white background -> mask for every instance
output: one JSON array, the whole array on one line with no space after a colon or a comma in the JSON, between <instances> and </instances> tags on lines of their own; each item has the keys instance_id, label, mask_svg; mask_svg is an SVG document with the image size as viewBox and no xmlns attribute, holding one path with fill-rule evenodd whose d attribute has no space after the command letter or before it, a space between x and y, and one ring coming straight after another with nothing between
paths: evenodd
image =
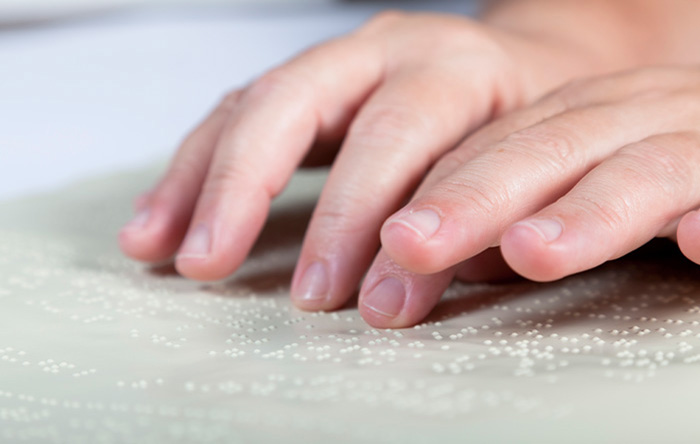
<instances>
[{"instance_id":1,"label":"white background","mask_svg":"<svg viewBox=\"0 0 700 444\"><path fill-rule=\"evenodd\" d=\"M49 189L83 177L142 165L158 159L168 158L181 139L206 113L227 90L246 82L310 44L353 29L379 10L389 7L467 12L468 2L459 1L343 3L317 1L269 5L211 4L204 6L157 6L121 8L38 23L0 27L0 199Z\"/></svg>"}]
</instances>

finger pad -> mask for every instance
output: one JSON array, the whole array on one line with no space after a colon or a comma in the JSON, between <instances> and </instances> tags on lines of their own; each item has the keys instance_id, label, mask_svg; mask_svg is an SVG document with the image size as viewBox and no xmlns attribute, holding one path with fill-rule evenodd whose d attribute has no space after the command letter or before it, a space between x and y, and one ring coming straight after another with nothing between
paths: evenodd
<instances>
[{"instance_id":1,"label":"finger pad","mask_svg":"<svg viewBox=\"0 0 700 444\"><path fill-rule=\"evenodd\" d=\"M504 259L508 266L518 274L531 280L543 282L556 280L566 275L566 261L562 260L562 252L554 250L542 241L539 236L526 227L514 226L505 232L501 241L501 251Z\"/></svg>"},{"instance_id":2,"label":"finger pad","mask_svg":"<svg viewBox=\"0 0 700 444\"><path fill-rule=\"evenodd\" d=\"M683 217L678 225L677 234L677 239L678 245L682 253L689 259L696 263L700 264L700 213L696 212L692 212Z\"/></svg>"}]
</instances>

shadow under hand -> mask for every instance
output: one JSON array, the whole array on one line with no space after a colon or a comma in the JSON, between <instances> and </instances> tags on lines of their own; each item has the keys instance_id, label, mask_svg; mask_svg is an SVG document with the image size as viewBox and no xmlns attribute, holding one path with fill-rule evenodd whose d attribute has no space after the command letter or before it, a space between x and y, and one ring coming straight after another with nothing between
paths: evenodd
<instances>
[{"instance_id":1,"label":"shadow under hand","mask_svg":"<svg viewBox=\"0 0 700 444\"><path fill-rule=\"evenodd\" d=\"M315 202L306 202L297 206L293 206L285 207L276 211L272 211L248 257L249 260L254 260L274 254L279 251L300 247L302 241L315 206Z\"/></svg>"},{"instance_id":2,"label":"shadow under hand","mask_svg":"<svg viewBox=\"0 0 700 444\"><path fill-rule=\"evenodd\" d=\"M697 265L692 263L682 256L675 244L664 240L656 240L632 254L592 270L551 283L536 283L523 280L500 284L454 284L447 296L428 317L427 322L446 321L459 317L467 324L474 322L483 323L484 319L498 319L498 327L503 330L521 331L525 328L547 328L550 333L557 332L564 333L582 325L588 328L595 325L605 329L631 328L630 324L639 329L644 324L664 322L679 325L695 310L700 314L700 282Z\"/></svg>"},{"instance_id":3,"label":"shadow under hand","mask_svg":"<svg viewBox=\"0 0 700 444\"><path fill-rule=\"evenodd\" d=\"M273 295L275 291L289 286L298 255L302 240L314 208L314 202L305 202L299 205L283 207L272 211L266 224L246 260L233 276L217 283L204 285L203 290L221 295L231 295L242 294Z\"/></svg>"}]
</instances>

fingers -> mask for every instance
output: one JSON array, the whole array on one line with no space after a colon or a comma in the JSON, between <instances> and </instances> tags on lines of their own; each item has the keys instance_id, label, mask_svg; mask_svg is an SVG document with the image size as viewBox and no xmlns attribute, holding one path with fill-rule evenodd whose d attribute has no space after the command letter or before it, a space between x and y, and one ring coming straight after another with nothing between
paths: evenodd
<instances>
[{"instance_id":1,"label":"fingers","mask_svg":"<svg viewBox=\"0 0 700 444\"><path fill-rule=\"evenodd\" d=\"M441 272L436 275L423 275L411 273L401 268L382 251L370 268L360 293L360 310L367 322L376 327L406 327L421 321L436 305L453 275L458 279L466 281L499 281L517 276L505 262L497 248L491 248L463 262L452 271ZM443 156L437 167L433 168L423 180L416 194L428 190L466 162L515 131L535 124L564 110L565 106L564 102L556 98L547 97L536 106L515 111L481 128L462 143L460 149ZM379 308L385 305L400 304L386 301L382 288L395 289L397 293L405 295L405 288L411 288L410 302L405 311L391 316L387 308ZM377 285L384 280L388 281L381 286Z\"/></svg>"},{"instance_id":2,"label":"fingers","mask_svg":"<svg viewBox=\"0 0 700 444\"><path fill-rule=\"evenodd\" d=\"M415 195L420 195L447 177L460 167L481 153L504 139L511 134L523 129L537 124L549 118L566 110L566 103L557 96L546 97L533 106L517 110L485 125L461 143L459 147L443 156L422 181Z\"/></svg>"},{"instance_id":3,"label":"fingers","mask_svg":"<svg viewBox=\"0 0 700 444\"><path fill-rule=\"evenodd\" d=\"M442 295L449 285L454 275L454 270L450 269L431 275L418 275L407 271L395 263L381 251L377 256L362 286L358 304L360 313L365 321L377 328L401 328L416 324L425 318L439 301Z\"/></svg>"},{"instance_id":4,"label":"fingers","mask_svg":"<svg viewBox=\"0 0 700 444\"><path fill-rule=\"evenodd\" d=\"M696 74L691 70L681 70L663 67L650 67L599 77L580 79L571 82L562 88L547 94L532 105L512 112L489 123L471 135L455 150L442 157L439 163L433 168L422 182L416 194L420 194L440 182L477 155L511 135L564 112L570 110L616 103L628 100L639 100L639 91L651 91L644 94L654 94L660 84L672 90L682 91L687 88L688 82L694 80Z\"/></svg>"},{"instance_id":5,"label":"fingers","mask_svg":"<svg viewBox=\"0 0 700 444\"><path fill-rule=\"evenodd\" d=\"M164 260L172 256L179 246L185 233L220 133L226 121L238 102L241 92L235 91L225 97L221 103L184 141L172 161L167 173L154 190L141 195L135 203L137 213L134 219L123 228L119 237L120 245L125 253L135 259L152 262Z\"/></svg>"},{"instance_id":6,"label":"fingers","mask_svg":"<svg viewBox=\"0 0 700 444\"><path fill-rule=\"evenodd\" d=\"M361 315L366 322L377 328L404 328L415 324L425 319L438 303L454 277L468 281L490 282L511 279L517 276L505 262L498 249L492 248L455 267L431 275L423 275L410 272L399 266L383 250L378 253L364 280L359 296L358 307Z\"/></svg>"},{"instance_id":7,"label":"fingers","mask_svg":"<svg viewBox=\"0 0 700 444\"><path fill-rule=\"evenodd\" d=\"M359 102L371 91L382 76L381 54L364 40L344 38L311 50L283 66L265 75L248 88L240 99L240 107L233 112L221 134L186 237L176 258L176 268L186 277L205 280L222 278L233 272L245 258L258 235L269 210L270 200L281 191L319 133L336 131L338 126L349 120L347 114L357 108ZM347 54L342 64L337 62L338 54Z\"/></svg>"},{"instance_id":8,"label":"fingers","mask_svg":"<svg viewBox=\"0 0 700 444\"><path fill-rule=\"evenodd\" d=\"M503 231L511 224L535 212L565 193L594 166L629 141L640 140L653 134L662 133L674 127L678 118L687 122L688 116L674 116L675 120L663 116L643 125L639 125L659 104L650 101L642 103L625 103L614 105L602 105L567 111L533 126L518 131L472 159L429 189L419 193L414 201L389 219L383 227L381 234L383 247L398 264L418 273L430 273L445 269L497 244ZM439 163L435 169L445 167Z\"/></svg>"},{"instance_id":9,"label":"fingers","mask_svg":"<svg viewBox=\"0 0 700 444\"><path fill-rule=\"evenodd\" d=\"M594 267L608 260L619 257L649 241L684 214L700 204L700 136L695 133L677 133L657 136L624 147L588 174L567 194L558 201L534 215L510 227L503 235L501 246L506 261L518 273L533 280L548 281ZM690 215L682 221L683 228L679 227L679 241L692 257L695 253L694 243L685 237L693 228L694 216Z\"/></svg>"},{"instance_id":10,"label":"fingers","mask_svg":"<svg viewBox=\"0 0 700 444\"><path fill-rule=\"evenodd\" d=\"M378 88L357 114L324 188L307 233L292 285L292 296L296 305L306 310L333 309L342 305L355 291L361 277L367 269L379 245L378 231L385 218L399 207L437 157L452 147L469 129L489 115L491 102L463 82L464 71L453 66L428 69L417 68L395 73ZM471 105L455 109L453 100L455 95Z\"/></svg>"},{"instance_id":11,"label":"fingers","mask_svg":"<svg viewBox=\"0 0 700 444\"><path fill-rule=\"evenodd\" d=\"M654 220L647 219L639 232L629 224L623 229L635 233L625 239L611 235L618 243L603 239L606 248L591 247L591 238L567 252L579 261L551 252L539 264L540 252L512 246L516 243L503 240L504 247L518 250L518 263L509 249L508 264L497 249L488 247L498 244L502 232L507 226L549 204L568 191L585 174L629 142L683 128L690 129L698 114L696 107L687 106L688 76L675 76L662 70L645 70L645 73L626 73L606 79L575 84L527 109L502 118L473 135L457 149L442 158L421 185L412 204L387 221L382 230L383 255L396 260L386 273L390 277L399 265L418 273L443 273L451 269L459 279L484 280L510 278L517 272L531 278L553 279L588 268L629 251L652 237L674 231L680 215L699 204L692 195L684 201L666 202L668 211ZM673 165L662 161L668 156L662 155L660 160L652 156L641 163L665 165L664 169L648 176L668 179L681 193L689 183L680 170L677 175ZM700 216L690 214L678 226L680 243L683 227L687 227L687 240L700 231ZM427 313L437 301L434 291L426 287L424 294L413 296L422 313ZM664 84L673 92L668 100L659 100L658 84L648 85L649 72L657 77L668 78ZM402 287L393 284L387 288L410 288L413 282L429 281L431 275L407 273L402 276ZM700 243L688 240L688 256L700 258ZM372 268L368 274L374 282L382 282L383 271ZM376 309L362 312L373 325L377 323ZM612 165L607 177L613 182L621 177ZM359 301L368 302L365 293L373 287L364 285ZM632 188L622 190L632 196L645 194ZM658 109L681 109L680 113L659 113ZM382 325L398 326L400 322L388 322L384 313ZM592 177L600 170L602 177L606 177L604 167L598 167ZM619 151L636 153L638 146ZM598 195L589 202L606 201ZM590 252L589 256L577 255L579 251ZM682 153L669 159L683 159ZM647 143L655 144L658 140L651 138ZM589 189L602 189L598 183ZM638 89L650 90L641 95Z\"/></svg>"},{"instance_id":12,"label":"fingers","mask_svg":"<svg viewBox=\"0 0 700 444\"><path fill-rule=\"evenodd\" d=\"M412 273L399 266L383 251L379 252L362 285L358 302L359 311L365 321L377 328L404 328L415 324L425 319L438 303L454 277L469 281L499 281L517 276L505 263L498 249L493 248L455 267L430 275L423 275Z\"/></svg>"}]
</instances>

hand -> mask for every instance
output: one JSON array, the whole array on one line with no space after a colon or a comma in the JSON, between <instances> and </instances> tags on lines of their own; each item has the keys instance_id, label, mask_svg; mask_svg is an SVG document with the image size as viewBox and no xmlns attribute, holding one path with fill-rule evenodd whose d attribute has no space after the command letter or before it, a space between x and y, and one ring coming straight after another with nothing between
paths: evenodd
<instances>
[{"instance_id":1,"label":"hand","mask_svg":"<svg viewBox=\"0 0 700 444\"><path fill-rule=\"evenodd\" d=\"M491 269L504 270L505 264L490 247L498 245L508 266L524 277L539 281L550 281L591 268L630 252L657 236L676 238L683 254L700 264L700 182L700 68L648 68L570 84L527 108L509 114L478 131L435 165L409 204L387 220L380 233L383 247L368 274L360 294L360 309L364 318L376 327L403 327L417 322L429 313L456 272L475 279L487 260Z\"/></svg>"},{"instance_id":2,"label":"hand","mask_svg":"<svg viewBox=\"0 0 700 444\"><path fill-rule=\"evenodd\" d=\"M165 176L155 188L137 201L138 216L120 232L121 247L132 258L148 261L162 261L177 252L176 267L182 275L199 280L220 279L230 274L244 261L267 216L270 201L283 189L293 172L304 159L310 164L335 162L307 232L292 285L293 303L307 310L340 308L353 293L379 247L379 230L384 220L404 202L433 163L474 129L494 117L528 102L577 73L599 69L598 60L579 44L568 45L550 33L501 31L462 17L384 13L354 33L311 49L268 73L243 90L232 92L183 143ZM458 256L451 252L443 261L432 263L431 272L446 266ZM417 315L400 315L396 325L418 321Z\"/></svg>"}]
</instances>

